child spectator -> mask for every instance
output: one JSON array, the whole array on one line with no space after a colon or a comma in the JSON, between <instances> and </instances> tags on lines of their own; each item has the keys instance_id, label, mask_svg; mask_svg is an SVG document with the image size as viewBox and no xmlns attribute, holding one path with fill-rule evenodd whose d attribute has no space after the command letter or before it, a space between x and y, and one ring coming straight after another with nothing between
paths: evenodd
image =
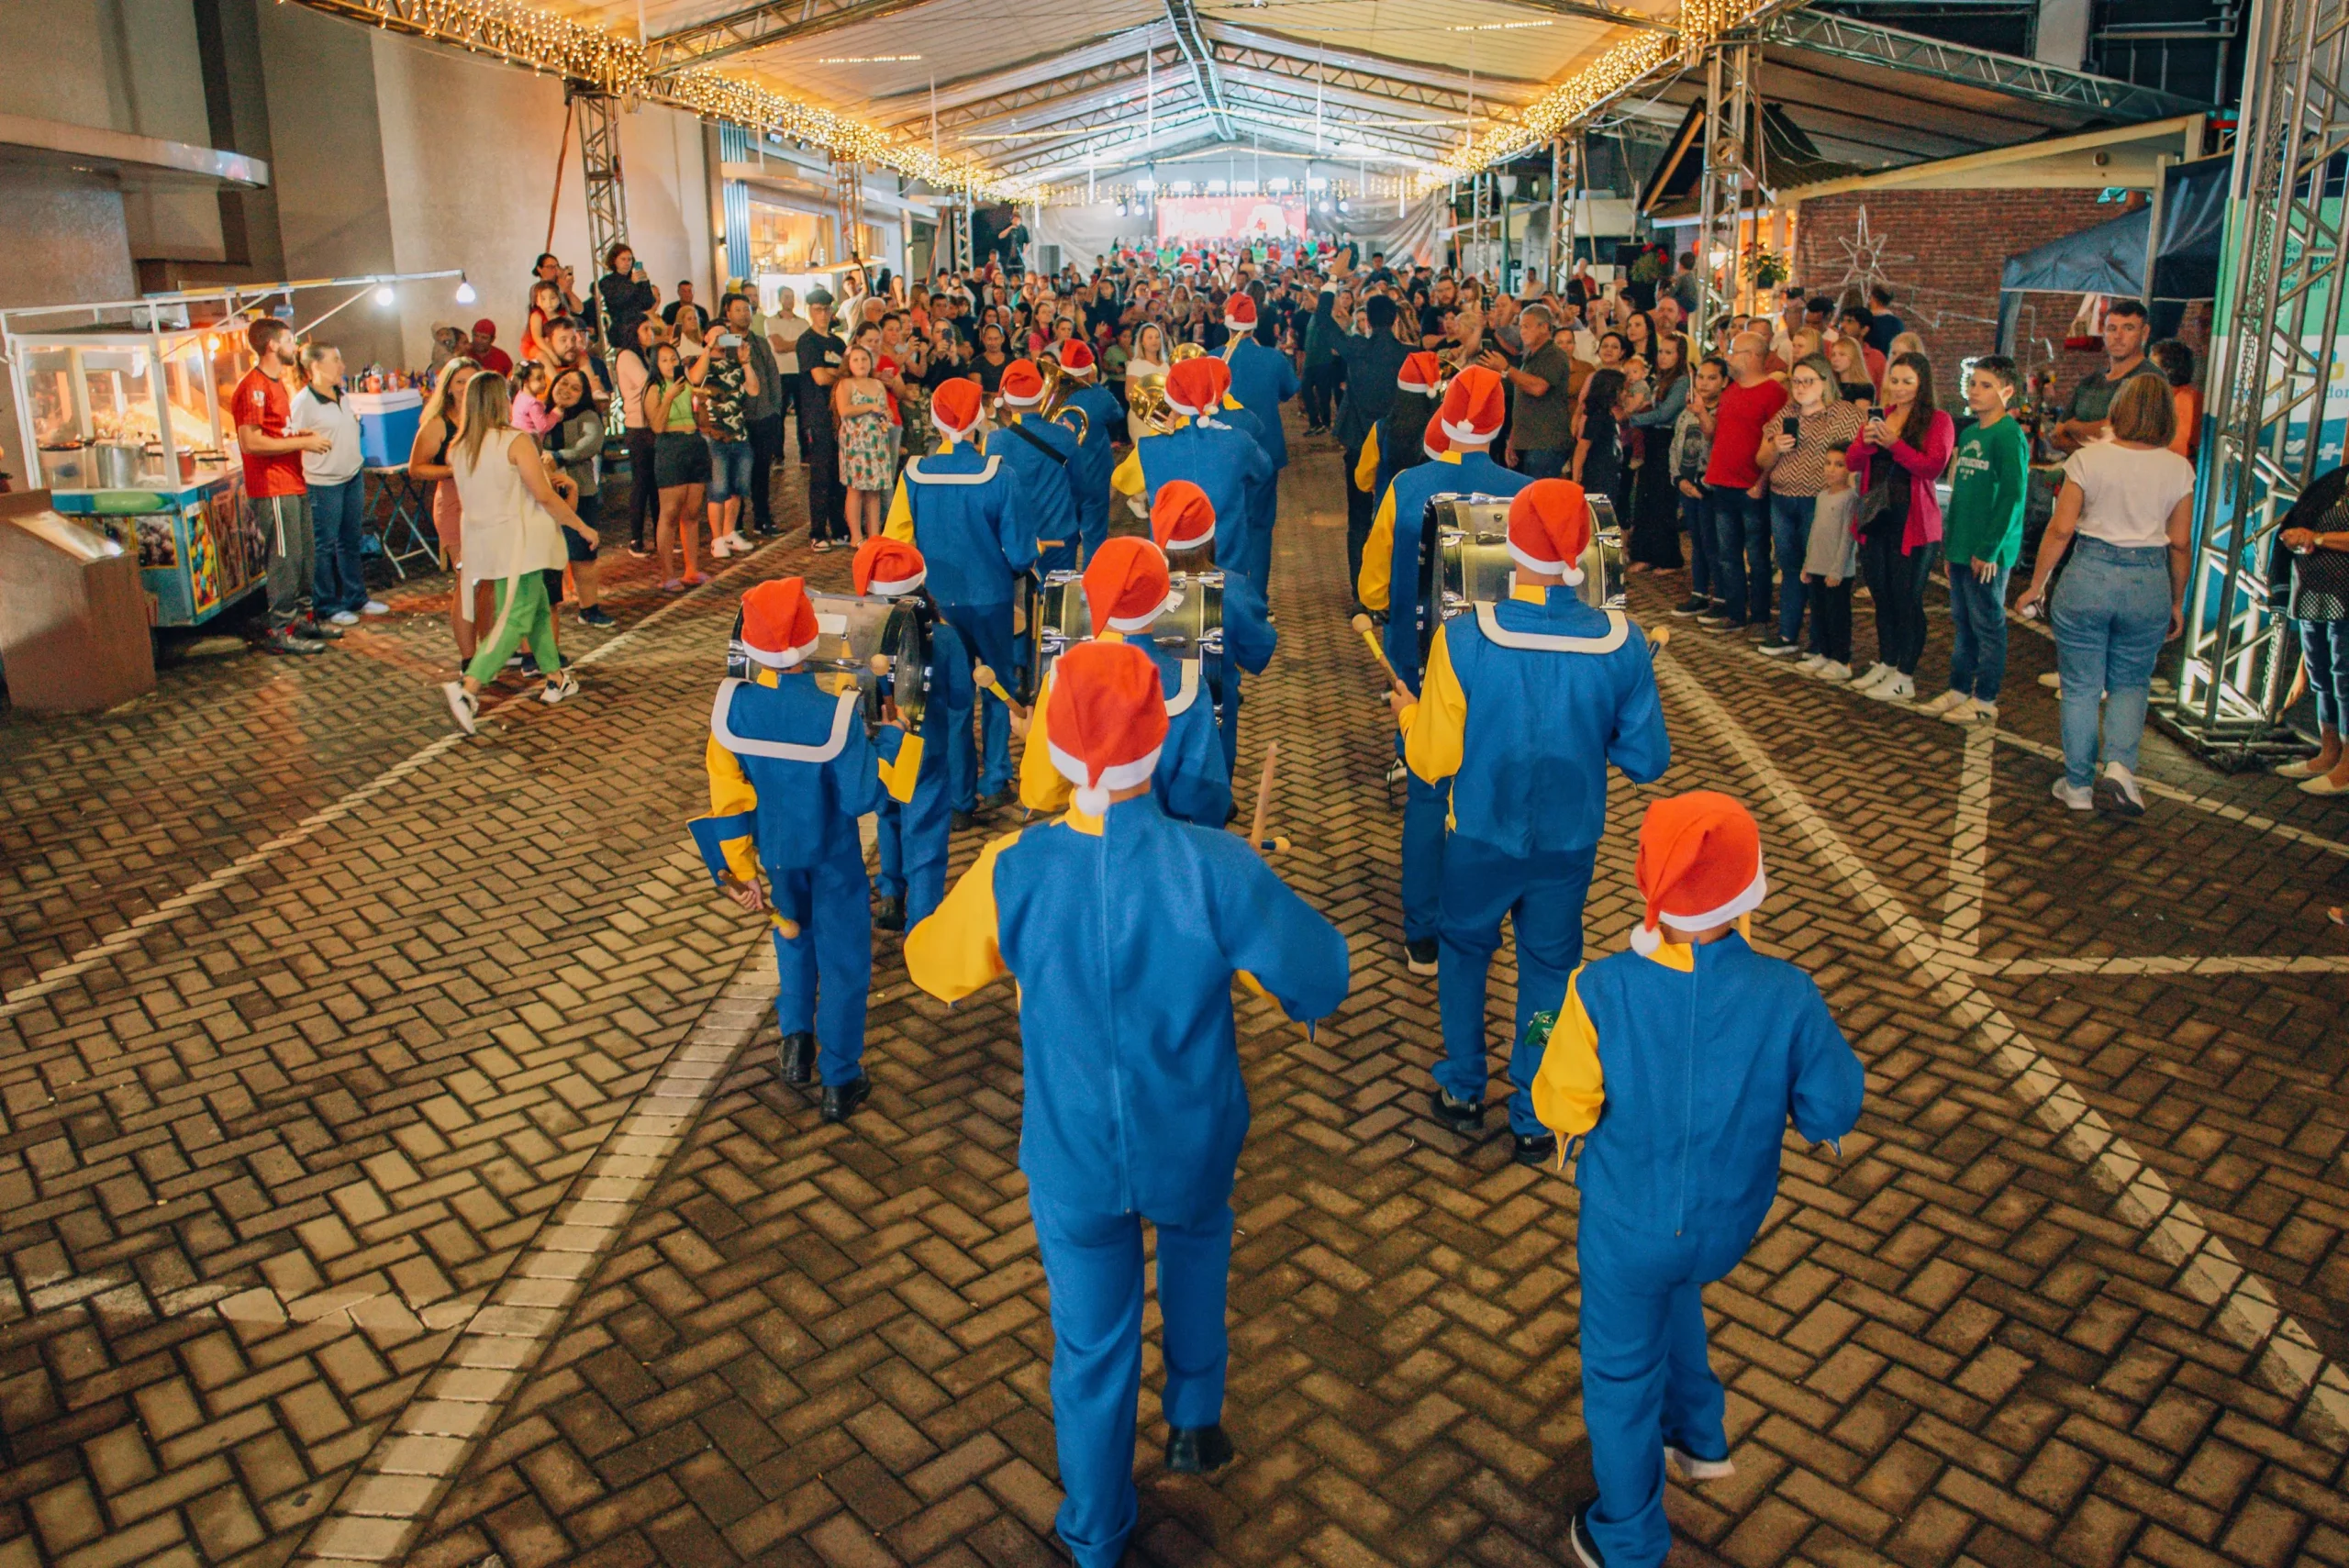
<instances>
[{"instance_id":1,"label":"child spectator","mask_svg":"<svg viewBox=\"0 0 2349 1568\"><path fill-rule=\"evenodd\" d=\"M1858 571L1858 541L1852 526L1857 495L1843 451L1826 453L1824 486L1816 497L1801 572L1810 615L1811 654L1796 666L1801 672L1832 683L1850 680L1853 581Z\"/></svg>"},{"instance_id":2,"label":"child spectator","mask_svg":"<svg viewBox=\"0 0 2349 1568\"><path fill-rule=\"evenodd\" d=\"M1922 708L1956 725L1996 719L2007 654L2005 589L2021 547L2029 470L2029 439L2007 411L2018 373L2011 359L1989 355L1975 362L1965 391L1975 420L1959 441L1951 471L1954 492L1943 522L1943 548L1953 612L1950 689Z\"/></svg>"}]
</instances>

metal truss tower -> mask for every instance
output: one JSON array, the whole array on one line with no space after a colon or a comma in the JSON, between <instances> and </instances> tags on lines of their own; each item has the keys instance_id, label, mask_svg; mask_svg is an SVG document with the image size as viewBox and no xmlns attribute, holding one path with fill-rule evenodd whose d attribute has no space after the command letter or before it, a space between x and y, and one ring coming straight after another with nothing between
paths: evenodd
<instances>
[{"instance_id":1,"label":"metal truss tower","mask_svg":"<svg viewBox=\"0 0 2349 1568\"><path fill-rule=\"evenodd\" d=\"M1699 295L1697 329L1701 338L1706 324L1735 306L1742 260L1740 220L1750 202L1758 219L1763 187L1759 171L1753 168L1754 126L1760 110L1756 86L1760 50L1752 41L1724 40L1705 50L1704 162L1700 177L1699 222L1694 243ZM1716 282L1717 257L1724 276Z\"/></svg>"}]
</instances>

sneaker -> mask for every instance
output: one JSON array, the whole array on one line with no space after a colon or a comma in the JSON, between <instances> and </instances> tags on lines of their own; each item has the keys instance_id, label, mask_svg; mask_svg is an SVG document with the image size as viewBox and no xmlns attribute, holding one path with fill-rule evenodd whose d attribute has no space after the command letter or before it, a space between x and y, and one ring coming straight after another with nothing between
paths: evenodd
<instances>
[{"instance_id":1,"label":"sneaker","mask_svg":"<svg viewBox=\"0 0 2349 1568\"><path fill-rule=\"evenodd\" d=\"M296 623L287 628L295 638L314 641L328 641L339 640L345 635L340 628L312 617Z\"/></svg>"},{"instance_id":2,"label":"sneaker","mask_svg":"<svg viewBox=\"0 0 2349 1568\"><path fill-rule=\"evenodd\" d=\"M1699 627L1711 631L1724 631L1737 628L1742 624L1732 619L1726 612L1717 608L1713 608L1697 617Z\"/></svg>"},{"instance_id":3,"label":"sneaker","mask_svg":"<svg viewBox=\"0 0 2349 1568\"><path fill-rule=\"evenodd\" d=\"M1897 673L1893 667L1877 662L1853 679L1851 684L1853 691L1865 693Z\"/></svg>"},{"instance_id":4,"label":"sneaker","mask_svg":"<svg viewBox=\"0 0 2349 1568\"><path fill-rule=\"evenodd\" d=\"M261 650L273 655L314 656L323 654L325 649L321 643L295 637L290 630L282 628L266 633L256 644Z\"/></svg>"},{"instance_id":5,"label":"sneaker","mask_svg":"<svg viewBox=\"0 0 2349 1568\"><path fill-rule=\"evenodd\" d=\"M1588 1516L1595 1506L1595 1502L1586 1502L1575 1510L1570 1521L1569 1538L1572 1551L1583 1568L1605 1568L1604 1558L1589 1530Z\"/></svg>"},{"instance_id":6,"label":"sneaker","mask_svg":"<svg viewBox=\"0 0 2349 1568\"><path fill-rule=\"evenodd\" d=\"M1440 1086L1432 1092L1431 1103L1432 1113L1436 1119L1455 1132L1464 1134L1481 1129L1483 1124L1484 1106L1482 1100L1463 1102Z\"/></svg>"},{"instance_id":7,"label":"sneaker","mask_svg":"<svg viewBox=\"0 0 2349 1568\"><path fill-rule=\"evenodd\" d=\"M1887 679L1881 680L1867 689L1866 695L1873 699L1883 701L1907 701L1915 698L1915 687L1913 678L1894 670Z\"/></svg>"},{"instance_id":8,"label":"sneaker","mask_svg":"<svg viewBox=\"0 0 2349 1568\"><path fill-rule=\"evenodd\" d=\"M819 539L813 541L810 546L811 550L816 553L828 553L834 548L831 540L828 539Z\"/></svg>"},{"instance_id":9,"label":"sneaker","mask_svg":"<svg viewBox=\"0 0 2349 1568\"><path fill-rule=\"evenodd\" d=\"M2271 770L2275 776L2295 780L2306 779L2332 773L2332 765L2321 765L2318 759L2312 757L2279 764Z\"/></svg>"},{"instance_id":10,"label":"sneaker","mask_svg":"<svg viewBox=\"0 0 2349 1568\"><path fill-rule=\"evenodd\" d=\"M1704 1460L1674 1444L1667 1443L1664 1447L1664 1455L1689 1483L1700 1483L1731 1478L1737 1473L1731 1459Z\"/></svg>"},{"instance_id":11,"label":"sneaker","mask_svg":"<svg viewBox=\"0 0 2349 1568\"><path fill-rule=\"evenodd\" d=\"M381 617L390 613L391 606L383 601L369 599L361 608L361 614L370 617Z\"/></svg>"},{"instance_id":12,"label":"sneaker","mask_svg":"<svg viewBox=\"0 0 2349 1568\"><path fill-rule=\"evenodd\" d=\"M550 675L539 696L539 700L544 705L554 706L577 694L579 686L576 677L566 668Z\"/></svg>"},{"instance_id":13,"label":"sneaker","mask_svg":"<svg viewBox=\"0 0 2349 1568\"><path fill-rule=\"evenodd\" d=\"M2095 809L2097 804L2093 789L2070 785L2064 777L2058 776L2054 782L2051 794L2073 811L2086 812Z\"/></svg>"},{"instance_id":14,"label":"sneaker","mask_svg":"<svg viewBox=\"0 0 2349 1568\"><path fill-rule=\"evenodd\" d=\"M2096 781L2090 792L2095 807L2101 811L2131 817L2143 817L2145 807L2143 794L2131 770L2116 761L2107 762L2101 774Z\"/></svg>"},{"instance_id":15,"label":"sneaker","mask_svg":"<svg viewBox=\"0 0 2349 1568\"><path fill-rule=\"evenodd\" d=\"M1798 661L1794 667L1798 672L1809 675L1816 675L1831 662L1822 655L1816 653L1807 655Z\"/></svg>"},{"instance_id":16,"label":"sneaker","mask_svg":"<svg viewBox=\"0 0 2349 1568\"><path fill-rule=\"evenodd\" d=\"M616 619L599 606L588 606L579 611L578 619L582 625L598 628L608 628L617 624Z\"/></svg>"},{"instance_id":17,"label":"sneaker","mask_svg":"<svg viewBox=\"0 0 2349 1568\"><path fill-rule=\"evenodd\" d=\"M1944 722L1961 726L1970 725L1976 721L1976 703L1968 696L1945 706L1920 707L1920 711L1932 711Z\"/></svg>"},{"instance_id":18,"label":"sneaker","mask_svg":"<svg viewBox=\"0 0 2349 1568\"><path fill-rule=\"evenodd\" d=\"M2060 673L2050 672L2037 676L2037 682L2042 687L2060 693L2061 687Z\"/></svg>"},{"instance_id":19,"label":"sneaker","mask_svg":"<svg viewBox=\"0 0 2349 1568\"><path fill-rule=\"evenodd\" d=\"M1920 711L1936 716L1942 716L1953 709L1970 704L1970 696L1953 688L1945 690L1932 701L1920 704Z\"/></svg>"},{"instance_id":20,"label":"sneaker","mask_svg":"<svg viewBox=\"0 0 2349 1568\"><path fill-rule=\"evenodd\" d=\"M1673 607L1669 613L1675 617L1686 618L1698 617L1708 613L1711 606L1710 599L1702 595L1693 595L1679 605Z\"/></svg>"},{"instance_id":21,"label":"sneaker","mask_svg":"<svg viewBox=\"0 0 2349 1568\"><path fill-rule=\"evenodd\" d=\"M1853 673L1848 665L1839 662L1829 662L1816 673L1819 679L1832 684L1847 684L1853 680Z\"/></svg>"},{"instance_id":22,"label":"sneaker","mask_svg":"<svg viewBox=\"0 0 2349 1568\"><path fill-rule=\"evenodd\" d=\"M1759 646L1755 651L1765 657L1774 658L1790 657L1800 652L1798 643L1772 632Z\"/></svg>"},{"instance_id":23,"label":"sneaker","mask_svg":"<svg viewBox=\"0 0 2349 1568\"><path fill-rule=\"evenodd\" d=\"M461 730L468 736L475 733L479 705L477 697L466 692L462 682L444 683L441 688L449 706Z\"/></svg>"},{"instance_id":24,"label":"sneaker","mask_svg":"<svg viewBox=\"0 0 2349 1568\"><path fill-rule=\"evenodd\" d=\"M517 670L522 668L525 661L525 652L518 651L509 657L504 667L509 670Z\"/></svg>"},{"instance_id":25,"label":"sneaker","mask_svg":"<svg viewBox=\"0 0 2349 1568\"><path fill-rule=\"evenodd\" d=\"M1410 973L1425 976L1437 974L1439 969L1439 942L1434 939L1406 941L1407 967Z\"/></svg>"},{"instance_id":26,"label":"sneaker","mask_svg":"<svg viewBox=\"0 0 2349 1568\"><path fill-rule=\"evenodd\" d=\"M360 618L358 614L350 610L337 611L328 618L334 626L347 627L358 624Z\"/></svg>"},{"instance_id":27,"label":"sneaker","mask_svg":"<svg viewBox=\"0 0 2349 1568\"><path fill-rule=\"evenodd\" d=\"M631 542L627 548L627 553L630 558L640 560L651 559L653 552L640 542Z\"/></svg>"},{"instance_id":28,"label":"sneaker","mask_svg":"<svg viewBox=\"0 0 2349 1568\"><path fill-rule=\"evenodd\" d=\"M1556 1164L1558 1156L1558 1142L1554 1134L1545 1132L1537 1134L1513 1134L1512 1160L1517 1163L1535 1168L1545 1168Z\"/></svg>"}]
</instances>

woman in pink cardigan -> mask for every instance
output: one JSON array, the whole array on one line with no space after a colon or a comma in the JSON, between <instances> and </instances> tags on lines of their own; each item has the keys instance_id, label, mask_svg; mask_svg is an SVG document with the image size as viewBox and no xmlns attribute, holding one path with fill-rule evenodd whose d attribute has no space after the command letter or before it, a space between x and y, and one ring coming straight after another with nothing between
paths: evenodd
<instances>
[{"instance_id":1,"label":"woman in pink cardigan","mask_svg":"<svg viewBox=\"0 0 2349 1568\"><path fill-rule=\"evenodd\" d=\"M1954 446L1954 422L1933 406L1932 366L1922 352L1896 355L1885 370L1880 417L1868 419L1846 457L1861 494L1853 526L1875 610L1879 660L1851 688L1881 701L1913 699L1913 677L1925 639L1924 596L1943 528L1934 483L1950 461Z\"/></svg>"}]
</instances>

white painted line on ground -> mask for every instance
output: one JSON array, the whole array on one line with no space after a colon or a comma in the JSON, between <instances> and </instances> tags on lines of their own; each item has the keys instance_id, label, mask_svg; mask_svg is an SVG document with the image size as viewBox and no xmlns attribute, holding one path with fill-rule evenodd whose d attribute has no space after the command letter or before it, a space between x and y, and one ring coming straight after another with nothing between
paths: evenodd
<instances>
[{"instance_id":1,"label":"white painted line on ground","mask_svg":"<svg viewBox=\"0 0 2349 1568\"><path fill-rule=\"evenodd\" d=\"M1932 1000L1987 1045L1989 1062L2007 1081L2009 1089L2115 1196L2115 1209L2124 1223L2145 1229L2147 1251L2180 1271L2175 1284L2188 1296L2214 1308L2219 1330L2254 1357L2256 1375L2288 1397L2303 1398L2330 1427L2349 1434L2349 1375L2330 1362L2299 1321L2283 1312L2267 1284L2246 1271L2210 1226L2064 1077L2060 1070L1944 952L1921 923L1849 848L1739 722L1675 660L1657 662L1659 682L1717 734L1759 784L1777 814L1851 889L1856 904L1876 918L1912 969L1927 981Z\"/></svg>"},{"instance_id":2,"label":"white painted line on ground","mask_svg":"<svg viewBox=\"0 0 2349 1568\"><path fill-rule=\"evenodd\" d=\"M467 1321L413 1399L399 1412L326 1514L313 1526L295 1562L312 1568L398 1561L576 1304L596 1265L616 1252L620 1236L744 1045L768 1015L778 979L774 945L763 936L615 1129L526 1251Z\"/></svg>"},{"instance_id":3,"label":"white painted line on ground","mask_svg":"<svg viewBox=\"0 0 2349 1568\"><path fill-rule=\"evenodd\" d=\"M1996 739L1992 727L1978 723L1966 727L1943 917L1942 939L1946 945L1969 956L1977 952L1984 908Z\"/></svg>"},{"instance_id":4,"label":"white painted line on ground","mask_svg":"<svg viewBox=\"0 0 2349 1568\"><path fill-rule=\"evenodd\" d=\"M2278 837L2349 859L2349 844L2286 824L2228 801L2190 793L2140 775L2137 783L2146 795L2188 806L2263 834ZM2036 741L2002 728L1998 731L1998 740L2060 765L2064 759L2061 748Z\"/></svg>"},{"instance_id":5,"label":"white painted line on ground","mask_svg":"<svg viewBox=\"0 0 2349 1568\"><path fill-rule=\"evenodd\" d=\"M458 746L466 737L454 731L425 745L390 768L180 893L133 918L124 929L0 997L0 1020L20 1013L35 1001L117 955L135 948L149 929L167 922L258 870L283 851L300 844ZM691 600L753 562L763 551L755 550L710 578L710 582L671 599L616 637L571 662L573 668L587 667L619 651ZM482 717L494 717L518 703L537 700L533 691L507 697Z\"/></svg>"},{"instance_id":6,"label":"white painted line on ground","mask_svg":"<svg viewBox=\"0 0 2349 1568\"><path fill-rule=\"evenodd\" d=\"M2094 957L2017 960L1981 966L1980 972L2014 975L2078 974L2094 975L2205 975L2349 973L2349 955L2305 956L2254 955L2232 956L2184 956Z\"/></svg>"}]
</instances>

